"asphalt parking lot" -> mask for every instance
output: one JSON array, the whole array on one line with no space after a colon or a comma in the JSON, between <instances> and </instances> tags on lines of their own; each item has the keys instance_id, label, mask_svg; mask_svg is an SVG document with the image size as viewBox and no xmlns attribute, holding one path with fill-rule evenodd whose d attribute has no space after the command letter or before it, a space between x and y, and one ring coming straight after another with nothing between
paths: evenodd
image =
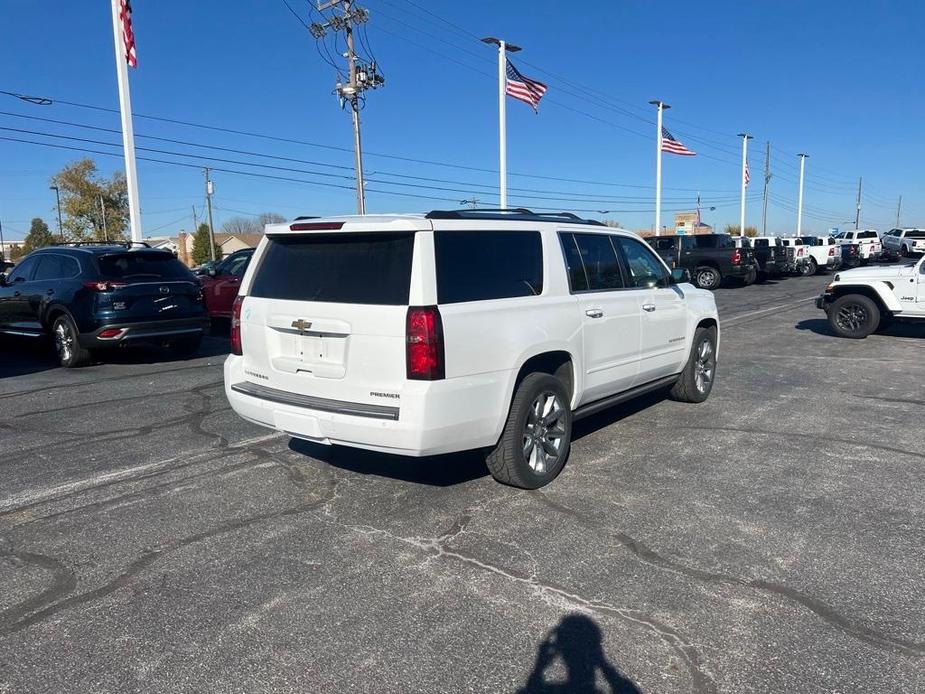
<instances>
[{"instance_id":1,"label":"asphalt parking lot","mask_svg":"<svg viewBox=\"0 0 925 694\"><path fill-rule=\"evenodd\" d=\"M20 346L0 356L0 692L518 692L585 691L650 692L925 692L925 359L925 328L899 325L860 342L836 339L811 301L828 279L812 277L717 291L723 332L717 385L707 403L688 406L653 396L581 422L565 472L545 489L530 493L495 484L476 454L412 460L307 445L250 425L230 413L221 384L225 339L209 337L198 359L172 361L158 351L121 354L115 362L71 371L55 368L49 357Z\"/></svg>"}]
</instances>

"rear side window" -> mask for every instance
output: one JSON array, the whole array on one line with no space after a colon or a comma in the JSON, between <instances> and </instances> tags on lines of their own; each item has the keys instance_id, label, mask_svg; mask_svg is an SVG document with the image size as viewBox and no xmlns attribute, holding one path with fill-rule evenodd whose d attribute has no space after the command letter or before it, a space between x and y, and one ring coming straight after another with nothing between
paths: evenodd
<instances>
[{"instance_id":1,"label":"rear side window","mask_svg":"<svg viewBox=\"0 0 925 694\"><path fill-rule=\"evenodd\" d=\"M406 305L409 299L414 233L337 233L292 236L282 235L270 237L254 279L250 294L262 298L371 305Z\"/></svg>"},{"instance_id":2,"label":"rear side window","mask_svg":"<svg viewBox=\"0 0 925 694\"><path fill-rule=\"evenodd\" d=\"M164 280L191 280L193 276L186 266L170 253L164 252L129 251L131 252L108 254L99 257L98 261L100 272L103 278L117 280L157 281Z\"/></svg>"},{"instance_id":3,"label":"rear side window","mask_svg":"<svg viewBox=\"0 0 925 694\"><path fill-rule=\"evenodd\" d=\"M919 230L913 230L915 231L910 231L906 233L906 238L910 238L921 239L925 238L925 231Z\"/></svg>"},{"instance_id":4,"label":"rear side window","mask_svg":"<svg viewBox=\"0 0 925 694\"><path fill-rule=\"evenodd\" d=\"M34 276L34 280L43 280L71 278L79 274L79 266L75 260L66 256L54 254L43 254L40 258L39 264Z\"/></svg>"},{"instance_id":5,"label":"rear side window","mask_svg":"<svg viewBox=\"0 0 925 694\"><path fill-rule=\"evenodd\" d=\"M542 242L539 232L508 231L444 231L434 231L436 271L438 302L444 304L539 295L543 288Z\"/></svg>"},{"instance_id":6,"label":"rear side window","mask_svg":"<svg viewBox=\"0 0 925 694\"><path fill-rule=\"evenodd\" d=\"M616 251L608 234L562 234L562 240L570 270L571 291L602 291L625 288L625 283ZM573 271L574 263L578 263L577 267L582 269L581 274Z\"/></svg>"}]
</instances>

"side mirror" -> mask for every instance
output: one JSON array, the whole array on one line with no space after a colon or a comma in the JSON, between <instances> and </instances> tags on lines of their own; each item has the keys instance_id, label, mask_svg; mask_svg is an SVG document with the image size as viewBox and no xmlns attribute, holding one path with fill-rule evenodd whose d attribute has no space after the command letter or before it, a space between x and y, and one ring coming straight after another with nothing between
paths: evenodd
<instances>
[{"instance_id":1,"label":"side mirror","mask_svg":"<svg viewBox=\"0 0 925 694\"><path fill-rule=\"evenodd\" d=\"M207 270L207 274L211 277L215 277L217 276L217 272L215 268L215 267L210 266Z\"/></svg>"},{"instance_id":2,"label":"side mirror","mask_svg":"<svg viewBox=\"0 0 925 694\"><path fill-rule=\"evenodd\" d=\"M691 281L691 276L689 270L685 268L677 267L671 270L671 284L690 283Z\"/></svg>"}]
</instances>

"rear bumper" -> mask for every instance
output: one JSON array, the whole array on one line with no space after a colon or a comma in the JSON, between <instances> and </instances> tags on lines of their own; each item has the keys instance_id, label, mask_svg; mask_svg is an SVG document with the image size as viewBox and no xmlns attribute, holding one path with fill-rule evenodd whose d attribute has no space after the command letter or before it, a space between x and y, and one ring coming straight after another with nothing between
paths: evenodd
<instances>
[{"instance_id":1,"label":"rear bumper","mask_svg":"<svg viewBox=\"0 0 925 694\"><path fill-rule=\"evenodd\" d=\"M493 446L497 442L506 417L513 374L500 372L436 381L407 381L401 389L400 398L386 405L349 402L294 393L267 387L248 381L244 372L244 356L229 355L224 364L225 394L232 408L241 417L256 424L285 433L293 437L326 445L339 445L408 456L420 457Z\"/></svg>"},{"instance_id":2,"label":"rear bumper","mask_svg":"<svg viewBox=\"0 0 925 694\"><path fill-rule=\"evenodd\" d=\"M117 346L121 344L136 343L162 343L184 338L192 338L205 335L209 326L209 319L204 315L199 317L129 323L114 322L104 325L89 333L82 333L79 337L80 344L87 348L94 349ZM121 330L119 334L113 337L101 337L101 332L114 329Z\"/></svg>"},{"instance_id":3,"label":"rear bumper","mask_svg":"<svg viewBox=\"0 0 925 694\"><path fill-rule=\"evenodd\" d=\"M757 273L758 269L757 265L753 264L743 264L739 265L730 265L724 274L726 277L741 278L748 276L751 273Z\"/></svg>"}]
</instances>

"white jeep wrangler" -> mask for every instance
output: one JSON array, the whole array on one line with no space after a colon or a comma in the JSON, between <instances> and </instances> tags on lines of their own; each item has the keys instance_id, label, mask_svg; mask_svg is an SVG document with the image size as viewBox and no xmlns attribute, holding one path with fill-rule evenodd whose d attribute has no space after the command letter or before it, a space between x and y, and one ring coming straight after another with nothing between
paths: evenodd
<instances>
[{"instance_id":1,"label":"white jeep wrangler","mask_svg":"<svg viewBox=\"0 0 925 694\"><path fill-rule=\"evenodd\" d=\"M858 339L866 337L881 327L886 328L893 320L912 321L925 321L925 256L916 262L900 266L866 267L839 272L816 301L816 306L826 312L831 327L839 336Z\"/></svg>"},{"instance_id":2,"label":"white jeep wrangler","mask_svg":"<svg viewBox=\"0 0 925 694\"><path fill-rule=\"evenodd\" d=\"M269 225L243 279L233 312L231 333L232 351L224 366L225 393L233 409L245 419L305 440L417 457L484 448L492 476L504 483L531 489L547 484L560 472L568 456L573 420L647 392L665 388L680 401L701 402L710 394L716 371L720 327L713 294L690 285L687 270L669 268L638 235L566 214L536 214L526 210L496 211L468 210L405 215L297 219L290 223Z\"/></svg>"}]
</instances>

